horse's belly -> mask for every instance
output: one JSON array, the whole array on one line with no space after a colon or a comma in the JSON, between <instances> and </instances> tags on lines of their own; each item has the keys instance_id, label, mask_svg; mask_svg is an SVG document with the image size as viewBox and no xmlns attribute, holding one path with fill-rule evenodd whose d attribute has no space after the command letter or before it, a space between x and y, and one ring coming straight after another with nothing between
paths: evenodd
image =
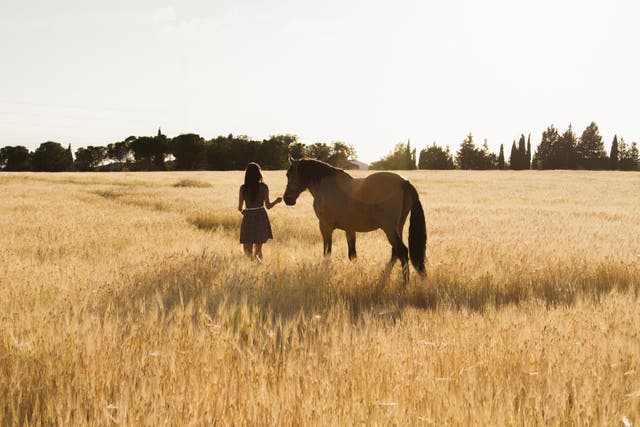
<instances>
[{"instance_id":1,"label":"horse's belly","mask_svg":"<svg viewBox=\"0 0 640 427\"><path fill-rule=\"evenodd\" d=\"M364 225L361 224L359 227L355 227L353 230L353 231L360 232L370 232L376 230L380 228L380 226L376 224Z\"/></svg>"},{"instance_id":2,"label":"horse's belly","mask_svg":"<svg viewBox=\"0 0 640 427\"><path fill-rule=\"evenodd\" d=\"M360 213L360 214L349 215L348 217L336 218L335 227L339 229L360 232L366 232L373 231L380 228L380 224L368 215Z\"/></svg>"},{"instance_id":3,"label":"horse's belly","mask_svg":"<svg viewBox=\"0 0 640 427\"><path fill-rule=\"evenodd\" d=\"M335 228L338 229L346 231L363 232L369 232L374 231L380 228L380 226L376 225L367 225L365 226L361 224L353 225L349 225L337 224Z\"/></svg>"}]
</instances>

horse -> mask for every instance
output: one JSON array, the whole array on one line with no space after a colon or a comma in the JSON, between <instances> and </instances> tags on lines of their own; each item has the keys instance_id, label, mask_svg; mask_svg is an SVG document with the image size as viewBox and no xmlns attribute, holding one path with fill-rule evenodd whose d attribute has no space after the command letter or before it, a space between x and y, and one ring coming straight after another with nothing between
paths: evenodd
<instances>
[{"instance_id":1,"label":"horse","mask_svg":"<svg viewBox=\"0 0 640 427\"><path fill-rule=\"evenodd\" d=\"M409 256L414 267L421 276L426 275L425 262L427 237L424 213L417 191L410 182L397 174L389 172L378 172L361 179L353 177L343 170L318 160L305 158L296 160L289 158L290 164L287 173L287 186L283 197L286 204L292 207L301 193L308 189L313 197L313 208L318 219L324 245L324 256L330 256L332 247L332 234L335 229L345 230L348 247L348 256L350 260L356 259L356 232L367 232L382 229L392 247L391 258L387 266L388 273L399 258L402 266L404 287L409 279ZM402 241L403 229L409 212L411 213L408 238L409 248Z\"/></svg>"}]
</instances>

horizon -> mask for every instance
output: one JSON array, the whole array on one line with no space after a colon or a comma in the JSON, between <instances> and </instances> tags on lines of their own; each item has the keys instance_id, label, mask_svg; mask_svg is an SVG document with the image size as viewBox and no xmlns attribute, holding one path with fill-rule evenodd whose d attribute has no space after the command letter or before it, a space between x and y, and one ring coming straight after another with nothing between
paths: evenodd
<instances>
[{"instance_id":1,"label":"horizon","mask_svg":"<svg viewBox=\"0 0 640 427\"><path fill-rule=\"evenodd\" d=\"M494 154L503 143L506 156L514 139L531 134L532 149L538 145L543 131L552 124L562 133L571 123L577 137L594 120L608 150L615 135L629 143L640 141L640 128L635 117L640 109L640 60L634 54L634 19L640 8L631 2L616 1L603 4L573 0L558 4L545 0L534 5L495 0L480 5L468 0L452 2L352 2L345 4L334 0L322 5L280 1L266 5L251 1L166 3L161 6L147 0L132 3L121 1L89 6L78 0L70 0L54 5L41 1L0 5L0 46L8 59L0 71L0 145L23 145L31 150L49 139L76 148L120 141L131 135L153 135L160 127L165 135L196 133L207 139L231 133L261 140L277 134L296 134L302 143L342 141L355 147L359 160L369 163L388 154L397 143L410 141L418 151L435 143L454 152L470 132L479 147L485 139Z\"/></svg>"}]
</instances>

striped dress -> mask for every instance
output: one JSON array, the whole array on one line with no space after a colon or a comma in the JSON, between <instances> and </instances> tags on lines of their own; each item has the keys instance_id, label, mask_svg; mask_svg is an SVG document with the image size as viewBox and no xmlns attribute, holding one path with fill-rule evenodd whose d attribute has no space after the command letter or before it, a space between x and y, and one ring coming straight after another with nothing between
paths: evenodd
<instances>
[{"instance_id":1,"label":"striped dress","mask_svg":"<svg viewBox=\"0 0 640 427\"><path fill-rule=\"evenodd\" d=\"M243 217L240 230L240 243L246 244L257 243L264 243L269 239L273 238L271 227L264 203L265 194L268 190L267 184L260 183L256 196L253 200L248 200L248 195L244 189L244 185L240 187L245 197L245 208L243 212Z\"/></svg>"}]
</instances>

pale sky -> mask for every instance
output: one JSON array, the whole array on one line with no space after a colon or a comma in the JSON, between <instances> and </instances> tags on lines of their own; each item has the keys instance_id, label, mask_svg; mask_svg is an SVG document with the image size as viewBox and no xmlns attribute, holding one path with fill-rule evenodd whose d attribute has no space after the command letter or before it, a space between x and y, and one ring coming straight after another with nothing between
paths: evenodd
<instances>
[{"instance_id":1,"label":"pale sky","mask_svg":"<svg viewBox=\"0 0 640 427\"><path fill-rule=\"evenodd\" d=\"M637 1L542 0L538 1L491 0L409 1L286 1L206 0L176 1L0 0L0 145L25 145L32 150L47 139L78 147L120 141L130 135L154 135L159 127L170 137L192 131L208 139L218 135L243 134L258 139L281 133L296 133L304 143L343 141L355 146L361 160L372 161L389 152L396 143L409 139L419 149L435 143L455 149L470 132L479 146L486 137L493 152L503 143L508 157L512 140L530 132L535 147L544 129L552 123L562 131L571 123L578 136L591 121L597 121L608 151L615 132L628 142L640 141L640 66L638 22L640 7Z\"/></svg>"}]
</instances>

